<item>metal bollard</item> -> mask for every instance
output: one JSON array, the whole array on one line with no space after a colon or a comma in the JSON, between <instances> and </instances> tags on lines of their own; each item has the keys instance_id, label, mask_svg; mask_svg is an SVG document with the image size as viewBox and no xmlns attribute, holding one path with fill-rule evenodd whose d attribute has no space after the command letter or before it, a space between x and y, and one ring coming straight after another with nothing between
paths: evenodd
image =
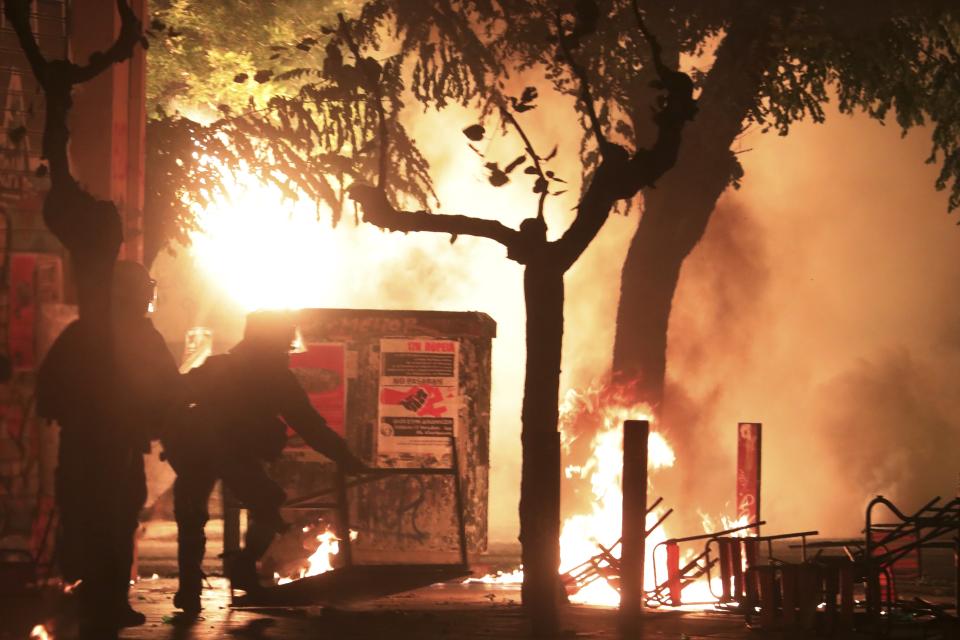
<instances>
[{"instance_id":1,"label":"metal bollard","mask_svg":"<svg viewBox=\"0 0 960 640\"><path fill-rule=\"evenodd\" d=\"M731 583L733 575L732 560L732 554L731 550L734 540L727 538L719 538L718 540L720 575L721 576L722 588L721 602L729 602L732 600Z\"/></svg>"},{"instance_id":2,"label":"metal bollard","mask_svg":"<svg viewBox=\"0 0 960 640\"><path fill-rule=\"evenodd\" d=\"M680 570L680 558L679 543L669 540L666 544L668 584L669 595L671 606L680 606L682 602L681 598L682 584L682 580Z\"/></svg>"}]
</instances>

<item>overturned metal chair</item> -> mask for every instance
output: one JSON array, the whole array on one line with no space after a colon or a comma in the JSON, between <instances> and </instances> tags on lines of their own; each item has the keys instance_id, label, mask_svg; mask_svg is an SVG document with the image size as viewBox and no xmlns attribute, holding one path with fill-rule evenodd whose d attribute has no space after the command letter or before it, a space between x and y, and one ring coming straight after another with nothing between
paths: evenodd
<instances>
[{"instance_id":1,"label":"overturned metal chair","mask_svg":"<svg viewBox=\"0 0 960 640\"><path fill-rule=\"evenodd\" d=\"M467 541L458 455L455 439L451 438L452 464L450 468L371 468L350 477L336 471L334 484L287 501L283 508L288 509L335 512L335 531L340 547L338 566L330 571L267 587L254 594L235 596L231 587L232 607L292 607L339 604L385 596L469 576ZM387 478L405 476L448 476L452 479L458 543L458 562L435 564L356 564L351 546L348 490ZM243 506L225 497L224 553L229 554L240 549L239 510Z\"/></svg>"}]
</instances>

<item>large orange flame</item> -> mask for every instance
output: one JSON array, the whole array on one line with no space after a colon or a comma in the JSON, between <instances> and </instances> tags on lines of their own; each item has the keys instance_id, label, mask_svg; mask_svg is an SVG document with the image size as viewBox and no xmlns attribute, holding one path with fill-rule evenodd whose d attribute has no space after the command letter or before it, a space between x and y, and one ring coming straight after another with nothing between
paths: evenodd
<instances>
[{"instance_id":1,"label":"large orange flame","mask_svg":"<svg viewBox=\"0 0 960 640\"><path fill-rule=\"evenodd\" d=\"M579 438L590 438L589 456L584 463L568 465L565 470L566 479L581 479L589 483L593 499L589 511L568 517L563 524L560 541L561 573L566 573L597 554L601 547L611 550L613 558L619 558L618 542L622 526L622 485L623 455L622 425L625 420L654 420L648 406L629 402L627 390L608 384L597 384L584 391L569 390L561 405L561 438L568 453ZM602 576L570 596L572 602L613 606L619 604L619 591ZM675 454L661 431L651 430L648 442L649 468L651 472L674 466ZM653 588L652 547L666 536L661 526L652 532L647 541L647 557L644 581L647 589ZM647 516L647 529L653 528L663 513L656 508ZM600 567L609 565L601 560Z\"/></svg>"}]
</instances>

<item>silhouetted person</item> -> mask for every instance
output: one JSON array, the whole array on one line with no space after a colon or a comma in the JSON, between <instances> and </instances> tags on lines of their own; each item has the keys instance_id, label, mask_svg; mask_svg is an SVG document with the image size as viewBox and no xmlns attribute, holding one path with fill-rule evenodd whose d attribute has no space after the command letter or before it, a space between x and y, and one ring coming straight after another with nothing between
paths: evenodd
<instances>
[{"instance_id":1,"label":"silhouetted person","mask_svg":"<svg viewBox=\"0 0 960 640\"><path fill-rule=\"evenodd\" d=\"M150 440L159 437L159 430L180 380L174 359L146 314L153 300L155 284L143 266L122 260L115 265L111 301L111 327L82 320L73 321L57 338L38 371L37 408L39 416L57 421L61 428L58 467L56 473L56 495L61 527L58 551L63 576L70 581L83 580L77 590L81 637L98 638L116 637L117 628L144 623L144 616L129 607L128 593L133 555L133 539L146 495L143 454L149 451Z\"/></svg>"},{"instance_id":2,"label":"silhouetted person","mask_svg":"<svg viewBox=\"0 0 960 640\"><path fill-rule=\"evenodd\" d=\"M348 471L362 470L363 464L350 452L344 440L327 426L326 421L314 408L289 367L289 354L296 330L289 314L278 312L256 312L248 315L243 340L227 354L209 357L204 364L186 374L188 400L185 419L164 440L165 453L177 473L174 489L174 507L178 530L179 588L173 603L187 614L199 613L203 576L201 566L205 550L204 527L208 519L208 500L218 478L250 511L244 549L233 557L224 558L231 584L250 593L259 589L256 565L276 535L287 527L279 511L286 498L283 489L266 474L264 462L280 455L286 441L286 428L279 416L312 447Z\"/></svg>"}]
</instances>

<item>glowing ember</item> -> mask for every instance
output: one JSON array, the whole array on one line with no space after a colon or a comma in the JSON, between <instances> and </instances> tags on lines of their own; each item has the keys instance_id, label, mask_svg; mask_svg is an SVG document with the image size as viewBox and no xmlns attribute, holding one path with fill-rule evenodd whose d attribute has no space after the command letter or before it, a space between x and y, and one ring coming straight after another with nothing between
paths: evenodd
<instances>
[{"instance_id":1,"label":"glowing ember","mask_svg":"<svg viewBox=\"0 0 960 640\"><path fill-rule=\"evenodd\" d=\"M63 583L62 590L64 594L69 594L76 590L83 581L78 579L77 581L71 583L67 582Z\"/></svg>"},{"instance_id":2,"label":"glowing ember","mask_svg":"<svg viewBox=\"0 0 960 640\"><path fill-rule=\"evenodd\" d=\"M31 640L52 640L53 635L49 633L45 626L40 624L34 626L30 633L29 638Z\"/></svg>"}]
</instances>

